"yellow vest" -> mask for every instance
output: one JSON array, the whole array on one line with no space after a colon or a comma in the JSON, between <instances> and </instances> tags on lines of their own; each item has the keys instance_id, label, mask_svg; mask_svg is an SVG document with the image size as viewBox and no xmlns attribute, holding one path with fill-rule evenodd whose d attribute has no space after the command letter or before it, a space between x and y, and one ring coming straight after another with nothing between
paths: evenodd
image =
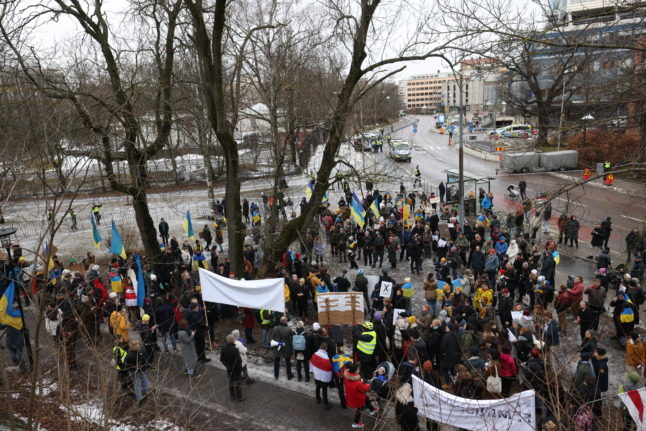
<instances>
[{"instance_id":1,"label":"yellow vest","mask_svg":"<svg viewBox=\"0 0 646 431\"><path fill-rule=\"evenodd\" d=\"M376 346L376 333L373 329L373 331L366 331L361 335L371 335L371 341L365 341L359 340L357 344L357 349L361 352L365 354L370 355L374 353Z\"/></svg>"}]
</instances>

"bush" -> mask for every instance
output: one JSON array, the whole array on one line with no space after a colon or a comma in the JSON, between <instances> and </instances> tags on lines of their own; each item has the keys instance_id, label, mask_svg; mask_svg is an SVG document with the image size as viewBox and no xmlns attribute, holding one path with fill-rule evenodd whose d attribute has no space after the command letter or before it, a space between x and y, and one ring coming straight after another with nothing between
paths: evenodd
<instances>
[{"instance_id":1,"label":"bush","mask_svg":"<svg viewBox=\"0 0 646 431\"><path fill-rule=\"evenodd\" d=\"M583 166L594 166L599 162L610 161L613 165L634 160L635 155L639 149L639 142L637 137L602 129L588 129L585 135L585 145L584 142L584 133L582 132L570 136L567 141L569 149L573 149L579 151L579 164Z\"/></svg>"}]
</instances>

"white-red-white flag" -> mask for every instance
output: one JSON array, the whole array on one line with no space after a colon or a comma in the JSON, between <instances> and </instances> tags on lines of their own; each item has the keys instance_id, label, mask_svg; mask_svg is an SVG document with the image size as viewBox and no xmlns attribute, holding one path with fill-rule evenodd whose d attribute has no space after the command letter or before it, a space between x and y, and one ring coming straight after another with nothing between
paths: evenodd
<instances>
[{"instance_id":1,"label":"white-red-white flag","mask_svg":"<svg viewBox=\"0 0 646 431\"><path fill-rule=\"evenodd\" d=\"M625 405L632 418L636 423L638 431L646 431L646 387L638 390L631 390L627 392L619 394L619 396Z\"/></svg>"}]
</instances>

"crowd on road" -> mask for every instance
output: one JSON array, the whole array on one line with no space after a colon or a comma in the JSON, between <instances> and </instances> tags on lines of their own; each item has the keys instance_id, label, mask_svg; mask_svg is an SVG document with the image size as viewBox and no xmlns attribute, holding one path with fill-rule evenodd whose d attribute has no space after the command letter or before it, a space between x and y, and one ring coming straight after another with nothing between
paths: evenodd
<instances>
[{"instance_id":1,"label":"crowd on road","mask_svg":"<svg viewBox=\"0 0 646 431\"><path fill-rule=\"evenodd\" d=\"M6 270L9 282L32 293L43 291L46 302L46 328L70 370L80 365L76 353L78 343L102 344L102 324L108 327L116 372L123 388L142 403L154 384L147 370L155 366L157 352L179 352L187 378L197 378L210 350L220 350L219 360L227 370L230 400L244 401L243 383L252 384L248 351L253 348L273 356L276 381L284 364L287 380L313 381L316 402L331 410L328 388L337 390L341 408L356 409L352 428L363 428L363 410L381 421L389 399L395 402L395 418L402 430L418 430L421 426L413 400L411 377L415 375L434 386L466 398L483 399L506 397L527 387L536 391L536 406L541 429L550 430L559 424L577 430L592 430L604 414L610 373L622 373L623 391L642 387L646 361L646 347L637 330L639 307L644 301L644 236L635 229L625 240L630 251L622 265L614 265L606 249L612 230L610 217L593 230L592 245L601 248L594 274L573 274L557 283L558 248L563 242L578 246L578 220L563 214L558 222L559 237L539 243L523 219L532 208L521 208L504 222L493 210L493 195L484 192L479 198L482 213L462 227L457 220L457 209L432 195L406 191L402 184L398 194L374 190L371 183L362 199L363 208L377 208L366 213L363 227L352 220L349 189L335 206L328 201L299 243L285 250L273 276L284 276L286 313L203 302L197 269L206 268L224 277L234 278L226 250L221 216L205 226L198 240L179 242L162 218L158 227L165 252L158 262L115 256L101 266L91 253L71 267L54 257L45 274L32 278L23 271L26 264L16 251ZM361 291L365 304L365 321L352 327L351 333L317 323L317 297L324 292ZM262 198L258 204L246 202L245 279L253 280L262 260L263 238L256 215L273 204ZM6 325L6 343L16 364L27 368L21 331ZM624 355L626 368L619 370L608 368L608 355ZM137 297L137 280L143 280L145 296L142 308ZM563 343L572 327L579 331L573 343ZM571 372L564 357L578 357L577 366ZM236 316L238 329L220 323ZM428 420L426 429L438 430L439 424ZM625 416L626 430L633 425L629 416ZM384 294L385 286L392 284L392 292Z\"/></svg>"}]
</instances>

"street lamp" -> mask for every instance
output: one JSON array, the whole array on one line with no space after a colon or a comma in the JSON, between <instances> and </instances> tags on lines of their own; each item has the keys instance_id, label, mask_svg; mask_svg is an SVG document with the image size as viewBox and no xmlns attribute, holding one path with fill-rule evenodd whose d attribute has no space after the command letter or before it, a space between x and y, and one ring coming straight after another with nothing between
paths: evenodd
<instances>
[{"instance_id":1,"label":"street lamp","mask_svg":"<svg viewBox=\"0 0 646 431\"><path fill-rule=\"evenodd\" d=\"M584 122L583 144L584 148L586 144L587 132L587 127L589 123L589 122L594 121L595 118L590 114L589 113L584 116L580 119Z\"/></svg>"}]
</instances>

